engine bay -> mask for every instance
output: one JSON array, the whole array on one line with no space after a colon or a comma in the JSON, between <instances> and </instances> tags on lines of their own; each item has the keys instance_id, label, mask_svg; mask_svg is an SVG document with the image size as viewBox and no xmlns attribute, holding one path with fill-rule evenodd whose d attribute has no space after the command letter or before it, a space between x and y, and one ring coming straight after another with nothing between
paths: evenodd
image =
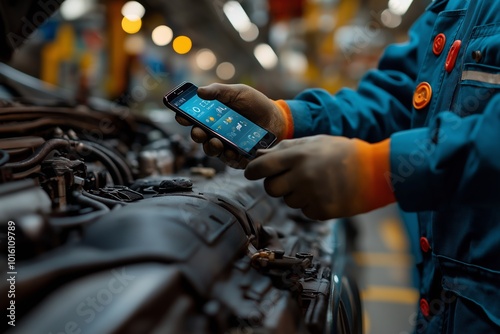
<instances>
[{"instance_id":1,"label":"engine bay","mask_svg":"<svg viewBox=\"0 0 500 334\"><path fill-rule=\"evenodd\" d=\"M186 136L170 132L146 117L136 116L129 108L101 100L91 100L84 104L67 99L56 91L46 89L39 81L0 64L0 240L3 268L8 268L7 279L2 282L2 294L13 298L2 298L2 306L15 325L1 324L10 333L346 333L361 333L361 310L358 291L349 269L343 220L321 222L309 220L298 211L288 208L282 200L269 197L260 182L247 181L241 172L226 167L216 159L206 157Z\"/></svg>"}]
</instances>

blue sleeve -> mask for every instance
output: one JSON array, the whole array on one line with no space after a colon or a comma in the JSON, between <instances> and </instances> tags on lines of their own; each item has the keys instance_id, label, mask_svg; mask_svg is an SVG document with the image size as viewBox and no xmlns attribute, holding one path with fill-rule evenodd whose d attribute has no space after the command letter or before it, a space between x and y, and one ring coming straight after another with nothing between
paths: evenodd
<instances>
[{"instance_id":1,"label":"blue sleeve","mask_svg":"<svg viewBox=\"0 0 500 334\"><path fill-rule=\"evenodd\" d=\"M377 69L369 71L362 79L357 90L343 89L333 95L322 89L309 89L299 94L295 99L286 101L290 107L294 123L294 138L320 134L339 135L358 138L371 142L376 142L387 138L394 132L410 128L411 122L411 105L420 59L428 46L420 36L426 37L430 34L435 17L435 13L427 11L415 23L409 32L409 42L387 47L380 61Z\"/></svg>"},{"instance_id":2,"label":"blue sleeve","mask_svg":"<svg viewBox=\"0 0 500 334\"><path fill-rule=\"evenodd\" d=\"M500 203L500 130L500 94L496 94L488 104L483 113L462 118L450 112L439 113L431 127L400 132L391 136L391 173L387 178L393 184L397 200L404 211L434 210L441 207L463 205L475 207L498 207Z\"/></svg>"}]
</instances>

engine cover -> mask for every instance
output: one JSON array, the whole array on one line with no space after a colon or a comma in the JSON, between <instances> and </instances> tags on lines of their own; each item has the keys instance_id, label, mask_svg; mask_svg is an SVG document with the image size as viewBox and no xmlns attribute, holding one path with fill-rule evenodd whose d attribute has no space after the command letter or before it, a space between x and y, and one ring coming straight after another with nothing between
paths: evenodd
<instances>
[{"instance_id":1,"label":"engine cover","mask_svg":"<svg viewBox=\"0 0 500 334\"><path fill-rule=\"evenodd\" d=\"M355 285L345 275L342 221L318 222L308 220L297 211L287 208L281 201L267 196L261 183L246 181L240 172L222 173L214 179L194 178L194 188L160 194L145 193L144 198L111 211L83 229L78 238L39 256L22 261L17 265L16 290L16 326L8 333L274 333L323 333L331 327L341 333L354 333L360 316L359 301L353 293L340 296L341 291L348 292ZM350 316L342 318L348 309ZM162 183L157 180L149 183Z\"/></svg>"}]
</instances>

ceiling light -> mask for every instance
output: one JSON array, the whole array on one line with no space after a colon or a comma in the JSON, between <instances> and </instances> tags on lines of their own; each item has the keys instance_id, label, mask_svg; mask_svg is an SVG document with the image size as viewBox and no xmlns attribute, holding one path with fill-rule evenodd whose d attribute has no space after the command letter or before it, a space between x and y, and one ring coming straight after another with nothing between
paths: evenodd
<instances>
[{"instance_id":1,"label":"ceiling light","mask_svg":"<svg viewBox=\"0 0 500 334\"><path fill-rule=\"evenodd\" d=\"M88 13L94 4L94 1L82 0L67 0L61 4L60 9L61 16L66 20L75 20Z\"/></svg>"},{"instance_id":2,"label":"ceiling light","mask_svg":"<svg viewBox=\"0 0 500 334\"><path fill-rule=\"evenodd\" d=\"M258 27L254 24L252 23L249 28L245 31L240 32L240 35L243 40L247 42L251 42L257 39L259 35L259 31Z\"/></svg>"},{"instance_id":3,"label":"ceiling light","mask_svg":"<svg viewBox=\"0 0 500 334\"><path fill-rule=\"evenodd\" d=\"M179 54L184 54L188 53L191 50L192 46L192 42L190 38L186 36L179 36L174 39L173 44L173 50Z\"/></svg>"},{"instance_id":4,"label":"ceiling light","mask_svg":"<svg viewBox=\"0 0 500 334\"><path fill-rule=\"evenodd\" d=\"M172 29L165 25L161 25L157 27L152 31L152 39L155 45L162 46L168 45L172 40L173 38L173 33Z\"/></svg>"},{"instance_id":5,"label":"ceiling light","mask_svg":"<svg viewBox=\"0 0 500 334\"><path fill-rule=\"evenodd\" d=\"M122 29L127 33L130 34L134 34L138 32L141 29L142 25L142 20L139 18L131 19L127 17L123 17L121 25L122 25Z\"/></svg>"},{"instance_id":6,"label":"ceiling light","mask_svg":"<svg viewBox=\"0 0 500 334\"><path fill-rule=\"evenodd\" d=\"M202 49L197 52L196 57L196 63L200 69L205 70L209 70L213 68L216 65L217 59L215 55L211 50L207 49Z\"/></svg>"},{"instance_id":7,"label":"ceiling light","mask_svg":"<svg viewBox=\"0 0 500 334\"><path fill-rule=\"evenodd\" d=\"M293 74L300 75L305 73L308 67L308 62L307 58L304 53L298 51L290 50L288 51L284 51L280 56L283 65L289 72Z\"/></svg>"},{"instance_id":8,"label":"ceiling light","mask_svg":"<svg viewBox=\"0 0 500 334\"><path fill-rule=\"evenodd\" d=\"M127 1L122 7L121 12L124 17L128 17L130 19L134 19L141 18L143 17L145 13L145 9L143 5L136 1Z\"/></svg>"},{"instance_id":9,"label":"ceiling light","mask_svg":"<svg viewBox=\"0 0 500 334\"><path fill-rule=\"evenodd\" d=\"M413 1L414 0L389 0L388 7L390 11L394 14L400 15L401 16L405 14L407 12Z\"/></svg>"},{"instance_id":10,"label":"ceiling light","mask_svg":"<svg viewBox=\"0 0 500 334\"><path fill-rule=\"evenodd\" d=\"M276 54L269 44L265 44L263 43L256 46L254 50L254 54L257 59L264 69L269 69L275 68L278 62L278 58Z\"/></svg>"},{"instance_id":11,"label":"ceiling light","mask_svg":"<svg viewBox=\"0 0 500 334\"><path fill-rule=\"evenodd\" d=\"M234 65L228 62L224 62L220 64L219 65L216 70L216 73L219 78L223 80L229 80L233 78L235 74L235 69Z\"/></svg>"},{"instance_id":12,"label":"ceiling light","mask_svg":"<svg viewBox=\"0 0 500 334\"><path fill-rule=\"evenodd\" d=\"M250 19L245 11L241 5L238 1L231 0L224 3L223 10L228 19L233 26L238 32L242 32L250 29L251 23Z\"/></svg>"},{"instance_id":13,"label":"ceiling light","mask_svg":"<svg viewBox=\"0 0 500 334\"><path fill-rule=\"evenodd\" d=\"M402 17L399 15L394 13L388 9L385 9L381 14L381 21L386 27L391 28L395 28L399 26L402 22Z\"/></svg>"}]
</instances>

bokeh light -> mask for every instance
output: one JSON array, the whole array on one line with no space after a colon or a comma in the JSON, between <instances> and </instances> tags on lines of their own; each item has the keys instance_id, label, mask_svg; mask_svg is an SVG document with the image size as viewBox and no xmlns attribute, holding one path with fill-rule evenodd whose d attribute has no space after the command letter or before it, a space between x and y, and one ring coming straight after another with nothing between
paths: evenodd
<instances>
[{"instance_id":1,"label":"bokeh light","mask_svg":"<svg viewBox=\"0 0 500 334\"><path fill-rule=\"evenodd\" d=\"M219 64L216 70L216 73L219 78L223 80L229 80L233 78L236 72L234 65L228 62L224 62L220 64Z\"/></svg>"},{"instance_id":2,"label":"bokeh light","mask_svg":"<svg viewBox=\"0 0 500 334\"><path fill-rule=\"evenodd\" d=\"M414 0L389 0L388 6L390 11L394 14L402 16L403 15L407 12L413 1Z\"/></svg>"},{"instance_id":3,"label":"bokeh light","mask_svg":"<svg viewBox=\"0 0 500 334\"><path fill-rule=\"evenodd\" d=\"M258 45L257 45L254 50L254 54L256 58L262 66L265 69L269 69L267 70L274 68L278 63L278 58L276 54L270 45L263 43Z\"/></svg>"},{"instance_id":4,"label":"bokeh light","mask_svg":"<svg viewBox=\"0 0 500 334\"><path fill-rule=\"evenodd\" d=\"M191 50L192 46L192 42L190 38L186 36L179 36L174 39L173 44L173 50L179 54L184 54L188 53Z\"/></svg>"},{"instance_id":5,"label":"bokeh light","mask_svg":"<svg viewBox=\"0 0 500 334\"><path fill-rule=\"evenodd\" d=\"M284 67L288 71L293 74L298 75L303 75L306 71L308 67L308 62L307 58L304 53L292 50L288 50L281 53L280 58Z\"/></svg>"},{"instance_id":6,"label":"bokeh light","mask_svg":"<svg viewBox=\"0 0 500 334\"><path fill-rule=\"evenodd\" d=\"M124 44L124 48L127 53L131 55L137 55L141 54L145 51L146 47L146 43L144 38L138 34L134 35L131 35L126 37Z\"/></svg>"},{"instance_id":7,"label":"bokeh light","mask_svg":"<svg viewBox=\"0 0 500 334\"><path fill-rule=\"evenodd\" d=\"M142 26L142 20L139 18L134 19L130 19L127 17L123 17L121 25L122 25L122 29L127 33L132 34L139 32Z\"/></svg>"},{"instance_id":8,"label":"bokeh light","mask_svg":"<svg viewBox=\"0 0 500 334\"><path fill-rule=\"evenodd\" d=\"M248 42L251 42L257 39L259 35L259 31L258 27L254 24L252 23L248 29L239 33L242 39Z\"/></svg>"},{"instance_id":9,"label":"bokeh light","mask_svg":"<svg viewBox=\"0 0 500 334\"><path fill-rule=\"evenodd\" d=\"M173 32L171 28L165 25L160 25L153 30L152 35L152 39L155 44L159 46L163 46L167 45L172 41L173 37Z\"/></svg>"},{"instance_id":10,"label":"bokeh light","mask_svg":"<svg viewBox=\"0 0 500 334\"><path fill-rule=\"evenodd\" d=\"M174 39L173 47L175 52L182 55L187 53L192 50L190 49L193 47L193 43L189 37L185 36L179 36Z\"/></svg>"},{"instance_id":11,"label":"bokeh light","mask_svg":"<svg viewBox=\"0 0 500 334\"><path fill-rule=\"evenodd\" d=\"M136 1L127 1L123 6L121 10L121 12L123 16L128 18L131 20L137 19L141 19L144 15L145 13L145 9L143 5Z\"/></svg>"},{"instance_id":12,"label":"bokeh light","mask_svg":"<svg viewBox=\"0 0 500 334\"><path fill-rule=\"evenodd\" d=\"M381 13L381 20L384 25L389 28L397 28L402 22L402 18L399 14L394 14L391 10L387 9Z\"/></svg>"},{"instance_id":13,"label":"bokeh light","mask_svg":"<svg viewBox=\"0 0 500 334\"><path fill-rule=\"evenodd\" d=\"M67 0L61 4L60 11L62 17L66 20L75 20L79 18L84 15L91 10L92 6L94 6L94 1L84 0Z\"/></svg>"},{"instance_id":14,"label":"bokeh light","mask_svg":"<svg viewBox=\"0 0 500 334\"><path fill-rule=\"evenodd\" d=\"M197 52L196 57L196 63L199 68L203 70L209 70L213 68L216 65L217 59L215 55L211 50L207 49L202 49Z\"/></svg>"}]
</instances>

